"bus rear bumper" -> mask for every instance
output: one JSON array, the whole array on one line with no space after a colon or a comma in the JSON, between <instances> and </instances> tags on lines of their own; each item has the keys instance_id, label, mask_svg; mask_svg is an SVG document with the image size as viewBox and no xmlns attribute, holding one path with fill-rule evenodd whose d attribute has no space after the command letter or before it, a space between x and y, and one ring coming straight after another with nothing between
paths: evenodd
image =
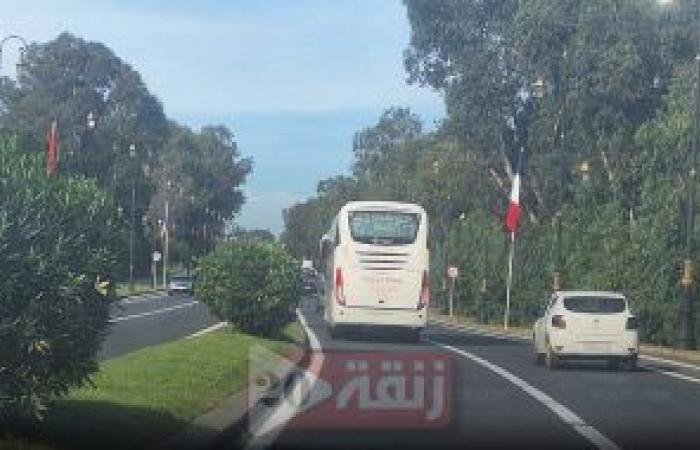
<instances>
[{"instance_id":1,"label":"bus rear bumper","mask_svg":"<svg viewBox=\"0 0 700 450\"><path fill-rule=\"evenodd\" d=\"M389 309L354 307L338 307L333 313L333 325L337 325L350 326L354 325L361 326L402 327L416 329L420 329L425 328L427 321L427 313L426 309L417 310L415 309Z\"/></svg>"}]
</instances>

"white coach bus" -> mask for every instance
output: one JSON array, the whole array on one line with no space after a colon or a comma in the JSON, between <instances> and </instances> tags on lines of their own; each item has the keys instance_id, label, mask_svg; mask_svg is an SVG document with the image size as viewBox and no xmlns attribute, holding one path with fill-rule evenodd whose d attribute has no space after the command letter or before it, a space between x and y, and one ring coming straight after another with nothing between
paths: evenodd
<instances>
[{"instance_id":1,"label":"white coach bus","mask_svg":"<svg viewBox=\"0 0 700 450\"><path fill-rule=\"evenodd\" d=\"M413 339L418 340L420 330L426 326L429 295L429 280L428 276L429 256L427 245L428 219L423 208L414 204L383 201L348 202L335 216L330 230L321 238L320 250L325 272L325 287L323 295L324 317L332 336L337 335L338 328L366 326L400 327L412 333Z\"/></svg>"}]
</instances>

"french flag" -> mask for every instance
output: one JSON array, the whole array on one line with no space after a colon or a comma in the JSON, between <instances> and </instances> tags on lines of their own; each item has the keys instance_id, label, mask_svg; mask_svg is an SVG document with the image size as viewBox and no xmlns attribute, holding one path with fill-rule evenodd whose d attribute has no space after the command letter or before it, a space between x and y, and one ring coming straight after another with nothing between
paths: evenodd
<instances>
[{"instance_id":1,"label":"french flag","mask_svg":"<svg viewBox=\"0 0 700 450\"><path fill-rule=\"evenodd\" d=\"M519 155L517 168L513 178L512 187L510 195L510 199L506 214L505 222L505 226L509 233L515 233L516 230L521 211L520 200L520 190L523 159L523 151L521 148Z\"/></svg>"},{"instance_id":2,"label":"french flag","mask_svg":"<svg viewBox=\"0 0 700 450\"><path fill-rule=\"evenodd\" d=\"M47 133L46 142L46 156L47 174L50 176L54 174L58 165L58 128L57 121L53 120Z\"/></svg>"}]
</instances>

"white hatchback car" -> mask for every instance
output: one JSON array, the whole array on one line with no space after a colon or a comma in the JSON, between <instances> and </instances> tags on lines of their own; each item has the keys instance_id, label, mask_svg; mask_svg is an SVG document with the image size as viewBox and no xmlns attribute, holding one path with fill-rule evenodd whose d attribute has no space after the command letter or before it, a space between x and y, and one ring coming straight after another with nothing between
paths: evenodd
<instances>
[{"instance_id":1,"label":"white hatchback car","mask_svg":"<svg viewBox=\"0 0 700 450\"><path fill-rule=\"evenodd\" d=\"M617 369L624 365L631 370L636 368L638 353L638 343L637 320L630 311L627 299L621 293L593 291L556 291L549 299L543 316L536 321L533 332L534 348L537 364L545 363L548 368L556 368L562 360L585 359L600 359L608 361L610 368Z\"/></svg>"}]
</instances>

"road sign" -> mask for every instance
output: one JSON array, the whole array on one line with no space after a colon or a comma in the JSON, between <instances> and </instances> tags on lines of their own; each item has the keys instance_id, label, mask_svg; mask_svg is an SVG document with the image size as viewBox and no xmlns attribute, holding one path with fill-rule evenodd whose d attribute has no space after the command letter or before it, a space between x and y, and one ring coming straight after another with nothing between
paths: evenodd
<instances>
[{"instance_id":1,"label":"road sign","mask_svg":"<svg viewBox=\"0 0 700 450\"><path fill-rule=\"evenodd\" d=\"M447 273L449 278L457 278L459 273L459 271L457 267L455 266L450 266Z\"/></svg>"},{"instance_id":2,"label":"road sign","mask_svg":"<svg viewBox=\"0 0 700 450\"><path fill-rule=\"evenodd\" d=\"M162 256L160 252L156 251L152 254L153 261L157 262L160 261Z\"/></svg>"}]
</instances>

